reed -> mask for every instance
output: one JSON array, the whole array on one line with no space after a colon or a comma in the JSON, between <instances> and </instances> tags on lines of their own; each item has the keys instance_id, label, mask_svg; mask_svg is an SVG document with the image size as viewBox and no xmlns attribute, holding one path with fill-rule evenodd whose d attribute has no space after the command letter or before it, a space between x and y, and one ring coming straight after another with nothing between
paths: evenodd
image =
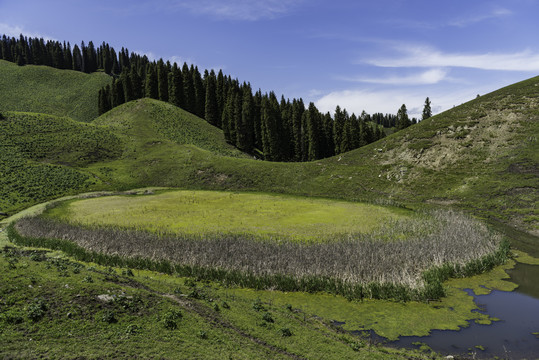
<instances>
[{"instance_id":1,"label":"reed","mask_svg":"<svg viewBox=\"0 0 539 360\"><path fill-rule=\"evenodd\" d=\"M210 238L166 235L160 237L154 233L108 228L84 228L53 220L38 217L24 218L8 228L8 236L12 242L23 245L43 247L61 250L80 260L112 266L146 269L221 282L225 285L286 291L325 292L342 295L350 299L390 299L402 301L438 299L446 294L442 282L452 277L469 276L487 271L506 260L509 253L508 243L474 219L453 211L437 211L418 219L398 222L372 233L353 235L334 240L308 244L291 241L265 241L250 235L214 235Z\"/></svg>"}]
</instances>

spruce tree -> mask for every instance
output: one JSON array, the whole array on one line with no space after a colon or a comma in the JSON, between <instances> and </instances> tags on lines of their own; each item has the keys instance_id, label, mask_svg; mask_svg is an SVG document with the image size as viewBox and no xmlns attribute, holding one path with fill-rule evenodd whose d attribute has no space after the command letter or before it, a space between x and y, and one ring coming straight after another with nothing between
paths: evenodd
<instances>
[{"instance_id":1,"label":"spruce tree","mask_svg":"<svg viewBox=\"0 0 539 360\"><path fill-rule=\"evenodd\" d=\"M172 87L173 93L168 95L172 97L169 101L180 108L184 108L184 90L183 79L182 74L177 64L175 62L171 70L172 77Z\"/></svg>"},{"instance_id":2,"label":"spruce tree","mask_svg":"<svg viewBox=\"0 0 539 360\"><path fill-rule=\"evenodd\" d=\"M425 102L422 114L422 119L420 120L424 120L431 117L432 116L431 103L431 102L428 96L425 101Z\"/></svg>"},{"instance_id":3,"label":"spruce tree","mask_svg":"<svg viewBox=\"0 0 539 360\"><path fill-rule=\"evenodd\" d=\"M341 110L340 106L337 105L335 112L334 119L334 129L333 133L334 133L335 154L338 154L342 152L340 147L341 147L343 131L345 120L343 112Z\"/></svg>"},{"instance_id":4,"label":"spruce tree","mask_svg":"<svg viewBox=\"0 0 539 360\"><path fill-rule=\"evenodd\" d=\"M244 84L242 91L243 95L241 117L241 133L238 133L238 147L244 151L250 153L254 150L254 104L252 92L251 88L249 84Z\"/></svg>"},{"instance_id":5,"label":"spruce tree","mask_svg":"<svg viewBox=\"0 0 539 360\"><path fill-rule=\"evenodd\" d=\"M145 96L151 98L155 99L159 99L158 80L155 68L155 65L151 64L148 64L146 72L145 91Z\"/></svg>"},{"instance_id":6,"label":"spruce tree","mask_svg":"<svg viewBox=\"0 0 539 360\"><path fill-rule=\"evenodd\" d=\"M191 72L189 68L186 63L184 63L181 72L183 77L184 99L183 104L184 102L184 109L194 114L196 107L196 103L195 92L193 82L193 77Z\"/></svg>"},{"instance_id":7,"label":"spruce tree","mask_svg":"<svg viewBox=\"0 0 539 360\"><path fill-rule=\"evenodd\" d=\"M158 91L158 99L165 102L168 102L169 91L168 84L168 74L167 69L162 59L160 59L157 64Z\"/></svg>"},{"instance_id":8,"label":"spruce tree","mask_svg":"<svg viewBox=\"0 0 539 360\"><path fill-rule=\"evenodd\" d=\"M206 88L205 113L205 118L207 122L215 126L218 126L220 117L218 108L217 93L216 82L216 78L215 74L212 69L211 72L205 76Z\"/></svg>"},{"instance_id":9,"label":"spruce tree","mask_svg":"<svg viewBox=\"0 0 539 360\"><path fill-rule=\"evenodd\" d=\"M411 122L408 116L407 111L405 104L403 104L397 113L396 126L397 129L400 130L410 126Z\"/></svg>"},{"instance_id":10,"label":"spruce tree","mask_svg":"<svg viewBox=\"0 0 539 360\"><path fill-rule=\"evenodd\" d=\"M200 73L197 66L195 67L192 73L193 77L193 82L195 98L195 106L194 113L198 116L202 118L205 116L205 101L206 93L204 87L203 81Z\"/></svg>"},{"instance_id":11,"label":"spruce tree","mask_svg":"<svg viewBox=\"0 0 539 360\"><path fill-rule=\"evenodd\" d=\"M319 112L316 108L314 103L310 102L308 110L304 114L305 118L305 122L307 126L307 141L308 145L307 154L307 159L310 161L315 160L320 158L320 127Z\"/></svg>"}]
</instances>

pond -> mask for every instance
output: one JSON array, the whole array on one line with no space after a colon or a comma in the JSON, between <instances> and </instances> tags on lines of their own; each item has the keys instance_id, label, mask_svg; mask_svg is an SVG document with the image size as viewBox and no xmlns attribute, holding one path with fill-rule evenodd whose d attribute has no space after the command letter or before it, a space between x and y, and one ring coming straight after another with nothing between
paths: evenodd
<instances>
[{"instance_id":1,"label":"pond","mask_svg":"<svg viewBox=\"0 0 539 360\"><path fill-rule=\"evenodd\" d=\"M514 292L494 291L487 295L474 295L472 291L468 291L474 298L481 311L501 320L488 325L482 325L472 322L469 326L458 331L446 331L434 330L429 337L402 337L398 340L386 344L398 347L417 348L419 342L428 345L432 350L447 355L467 355L474 358L492 358L496 356L505 359L534 359L539 358L539 266L517 263L514 269L508 271L512 281L520 285Z\"/></svg>"}]
</instances>

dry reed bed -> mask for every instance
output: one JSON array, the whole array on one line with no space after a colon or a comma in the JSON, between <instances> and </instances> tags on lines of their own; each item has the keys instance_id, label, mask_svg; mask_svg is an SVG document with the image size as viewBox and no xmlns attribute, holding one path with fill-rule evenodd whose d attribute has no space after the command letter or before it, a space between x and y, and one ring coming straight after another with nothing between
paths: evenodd
<instances>
[{"instance_id":1,"label":"dry reed bed","mask_svg":"<svg viewBox=\"0 0 539 360\"><path fill-rule=\"evenodd\" d=\"M508 250L503 254L498 254L502 237L493 233L478 221L455 211L435 211L412 220L398 221L370 234L352 235L339 239L311 244L300 243L286 240L270 241L244 235L224 235L211 238L196 238L177 235L160 236L148 232L109 228L86 228L39 217L21 219L15 226L16 232L26 238L39 239L56 239L61 242L75 244L87 253L107 255L109 260L103 261L119 265L152 268L152 264L162 264L154 269L194 276L200 276L234 285L284 290L327 291L338 293L354 298L372 297L379 298L397 298L401 300L435 298L443 296L442 281L451 276L462 276L485 271L505 260ZM126 262L119 259L132 259Z\"/></svg>"}]
</instances>

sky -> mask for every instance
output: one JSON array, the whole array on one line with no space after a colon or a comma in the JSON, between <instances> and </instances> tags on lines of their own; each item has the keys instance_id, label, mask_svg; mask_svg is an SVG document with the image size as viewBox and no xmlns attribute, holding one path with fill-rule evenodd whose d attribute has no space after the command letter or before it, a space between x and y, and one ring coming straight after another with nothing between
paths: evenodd
<instances>
[{"instance_id":1,"label":"sky","mask_svg":"<svg viewBox=\"0 0 539 360\"><path fill-rule=\"evenodd\" d=\"M453 0L449 1L399 0L157 0L64 0L0 0L0 34L15 36L23 35L76 43L93 41L95 45L106 41L117 50L123 47L153 59L163 58L172 62L193 64L202 69L218 69L265 92L272 91L289 99L302 97L306 104L313 101L320 111L333 113L337 105L359 115L363 111L395 114L402 104L407 105L409 116L420 116L426 97L431 99L433 112L437 113L507 85L539 75L539 0Z\"/></svg>"}]
</instances>

